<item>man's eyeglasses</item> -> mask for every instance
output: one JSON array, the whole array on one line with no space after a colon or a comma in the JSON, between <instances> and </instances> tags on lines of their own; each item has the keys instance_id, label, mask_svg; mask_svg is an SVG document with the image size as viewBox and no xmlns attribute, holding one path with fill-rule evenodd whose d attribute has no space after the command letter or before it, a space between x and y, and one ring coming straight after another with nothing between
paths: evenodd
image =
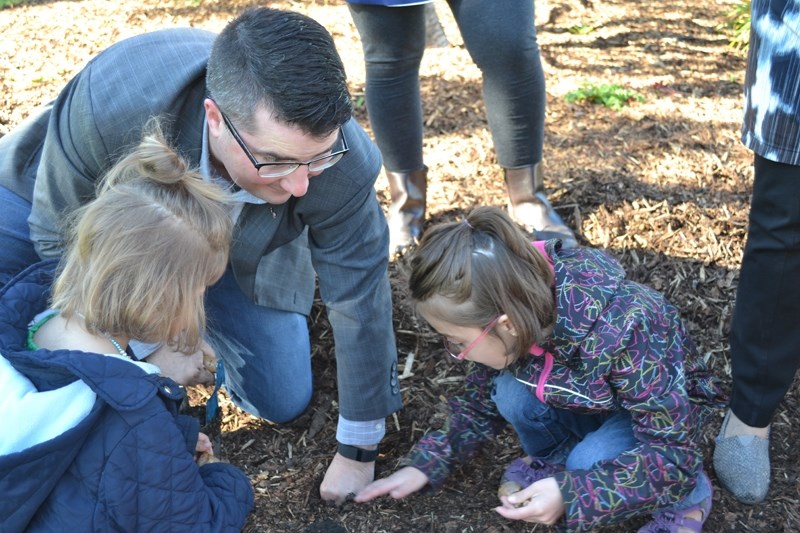
<instances>
[{"instance_id":1,"label":"man's eyeglasses","mask_svg":"<svg viewBox=\"0 0 800 533\"><path fill-rule=\"evenodd\" d=\"M458 360L463 360L496 325L502 315L498 315L495 319L492 320L480 334L465 348L460 344L450 342L446 336L443 336L443 343L445 349L449 355Z\"/></svg>"},{"instance_id":2,"label":"man's eyeglasses","mask_svg":"<svg viewBox=\"0 0 800 533\"><path fill-rule=\"evenodd\" d=\"M308 166L310 172L320 172L336 164L349 149L347 143L343 129L340 128L341 145L341 149L324 156L319 157L306 162L294 162L288 161L268 162L262 163L257 160L244 142L239 133L222 110L217 106L224 121L226 126L252 163L257 170L259 176L263 178L275 178L284 176L290 174L302 165Z\"/></svg>"}]
</instances>

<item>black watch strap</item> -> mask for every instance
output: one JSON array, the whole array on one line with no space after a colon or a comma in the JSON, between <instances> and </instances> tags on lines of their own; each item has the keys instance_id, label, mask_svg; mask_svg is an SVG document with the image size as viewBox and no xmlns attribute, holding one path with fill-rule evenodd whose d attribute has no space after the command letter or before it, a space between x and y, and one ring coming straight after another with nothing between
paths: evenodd
<instances>
[{"instance_id":1,"label":"black watch strap","mask_svg":"<svg viewBox=\"0 0 800 533\"><path fill-rule=\"evenodd\" d=\"M375 461L378 455L378 450L368 450L349 445L339 443L337 452L344 457L353 460L366 463Z\"/></svg>"}]
</instances>

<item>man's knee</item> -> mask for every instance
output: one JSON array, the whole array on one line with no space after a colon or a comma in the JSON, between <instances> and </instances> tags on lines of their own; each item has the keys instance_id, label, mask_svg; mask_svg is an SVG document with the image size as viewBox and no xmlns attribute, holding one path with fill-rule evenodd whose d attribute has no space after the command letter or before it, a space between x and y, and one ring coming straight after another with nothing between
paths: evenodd
<instances>
[{"instance_id":1,"label":"man's knee","mask_svg":"<svg viewBox=\"0 0 800 533\"><path fill-rule=\"evenodd\" d=\"M29 266L40 260L30 239L29 230L27 219L32 207L29 202L6 188L0 186L0 204L4 207L0 213L0 249L4 250L0 258L0 286L5 285L17 274Z\"/></svg>"}]
</instances>

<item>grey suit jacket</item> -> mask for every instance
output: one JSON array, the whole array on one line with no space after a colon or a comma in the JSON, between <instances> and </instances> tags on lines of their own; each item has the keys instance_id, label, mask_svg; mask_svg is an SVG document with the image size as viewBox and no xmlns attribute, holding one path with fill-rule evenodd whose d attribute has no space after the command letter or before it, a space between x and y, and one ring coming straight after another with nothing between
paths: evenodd
<instances>
[{"instance_id":1,"label":"grey suit jacket","mask_svg":"<svg viewBox=\"0 0 800 533\"><path fill-rule=\"evenodd\" d=\"M278 206L246 204L235 229L230 263L242 289L256 304L307 314L312 306L316 270L321 295L326 304L336 346L340 414L351 420L370 420L384 417L402 407L396 373L396 349L392 326L391 295L387 270L388 228L373 187L382 162L377 148L353 119L344 126L350 149L340 162L311 180L306 195ZM97 56L65 87L56 100L0 140L0 184L32 202L31 237L42 258L60 254L59 223L64 214L95 197L95 181L140 140L142 128L151 115L167 115L171 120L168 131L177 148L193 163L199 163L204 121L205 67L215 34L195 29L162 30L121 41Z\"/></svg>"}]
</instances>

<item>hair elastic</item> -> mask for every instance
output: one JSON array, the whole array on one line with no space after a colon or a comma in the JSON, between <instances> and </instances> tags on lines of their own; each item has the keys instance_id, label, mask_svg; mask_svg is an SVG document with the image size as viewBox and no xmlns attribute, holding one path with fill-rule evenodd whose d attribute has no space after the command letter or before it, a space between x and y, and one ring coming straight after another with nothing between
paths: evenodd
<instances>
[{"instance_id":1,"label":"hair elastic","mask_svg":"<svg viewBox=\"0 0 800 533\"><path fill-rule=\"evenodd\" d=\"M462 223L468 227L473 230L475 229L468 221L465 217L462 221Z\"/></svg>"}]
</instances>

